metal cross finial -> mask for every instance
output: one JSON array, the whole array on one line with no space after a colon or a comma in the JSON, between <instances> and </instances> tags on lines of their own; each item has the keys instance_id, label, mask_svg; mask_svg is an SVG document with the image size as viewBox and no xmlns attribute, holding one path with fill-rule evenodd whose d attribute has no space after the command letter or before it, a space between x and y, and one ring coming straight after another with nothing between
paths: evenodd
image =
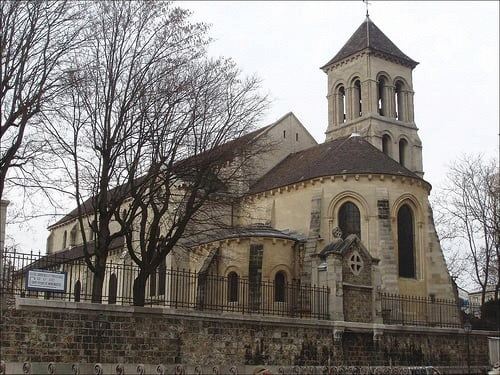
<instances>
[{"instance_id":1,"label":"metal cross finial","mask_svg":"<svg viewBox=\"0 0 500 375\"><path fill-rule=\"evenodd\" d=\"M367 0L362 0L366 7L366 17L369 17L369 6L372 4Z\"/></svg>"}]
</instances>

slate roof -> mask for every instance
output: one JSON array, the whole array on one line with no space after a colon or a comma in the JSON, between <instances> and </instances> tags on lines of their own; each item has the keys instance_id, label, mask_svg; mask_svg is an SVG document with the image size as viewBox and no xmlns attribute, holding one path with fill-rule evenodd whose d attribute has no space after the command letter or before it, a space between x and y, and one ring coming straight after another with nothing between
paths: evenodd
<instances>
[{"instance_id":1,"label":"slate roof","mask_svg":"<svg viewBox=\"0 0 500 375\"><path fill-rule=\"evenodd\" d=\"M184 169L187 167L196 165L202 167L204 163L207 163L214 158L218 158L222 160L228 160L237 152L247 145L275 124L276 123L260 128L254 131L250 132L230 141L212 149L191 157L181 160L176 165ZM48 227L49 230L54 227L75 219L78 217L78 208L75 208L56 222ZM90 198L82 203L82 211L83 215L89 214L94 212L94 205L92 199ZM119 193L119 189L126 189L126 185L121 185L123 186L116 187L108 191L108 195L109 199L115 194Z\"/></svg>"},{"instance_id":2,"label":"slate roof","mask_svg":"<svg viewBox=\"0 0 500 375\"><path fill-rule=\"evenodd\" d=\"M360 136L353 136L346 138L339 138L290 155L272 169L251 187L249 193L253 194L315 178L334 175L355 174L382 174L404 176L420 179L420 177L395 161Z\"/></svg>"},{"instance_id":3,"label":"slate roof","mask_svg":"<svg viewBox=\"0 0 500 375\"><path fill-rule=\"evenodd\" d=\"M369 17L367 17L337 54L326 64L320 69L325 69L330 65L340 61L367 48L390 56L405 62L414 68L418 63L406 55L373 23Z\"/></svg>"},{"instance_id":4,"label":"slate roof","mask_svg":"<svg viewBox=\"0 0 500 375\"><path fill-rule=\"evenodd\" d=\"M66 263L84 258L85 255L83 249L83 245L80 245L61 251L44 256L29 265L25 269L47 268L48 267ZM124 237L118 237L111 241L109 248L110 252L112 250L123 248L124 244ZM94 243L90 242L88 245L88 250L90 255L94 255Z\"/></svg>"},{"instance_id":5,"label":"slate roof","mask_svg":"<svg viewBox=\"0 0 500 375\"><path fill-rule=\"evenodd\" d=\"M305 241L306 237L297 232L286 230L281 230L275 229L268 225L260 224L254 224L249 226L235 227L221 228L212 230L205 233L192 240L185 240L185 242L181 241L181 245L187 247L195 246L221 240L236 238L261 237L284 239L297 242L300 241Z\"/></svg>"}]
</instances>

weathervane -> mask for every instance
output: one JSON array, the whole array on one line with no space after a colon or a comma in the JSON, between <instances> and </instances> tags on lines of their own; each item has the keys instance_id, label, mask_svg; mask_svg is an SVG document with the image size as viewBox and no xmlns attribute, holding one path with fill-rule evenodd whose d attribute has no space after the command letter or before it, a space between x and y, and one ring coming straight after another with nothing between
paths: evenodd
<instances>
[{"instance_id":1,"label":"weathervane","mask_svg":"<svg viewBox=\"0 0 500 375\"><path fill-rule=\"evenodd\" d=\"M369 6L372 4L367 0L362 0L366 7L366 17L369 17Z\"/></svg>"}]
</instances>

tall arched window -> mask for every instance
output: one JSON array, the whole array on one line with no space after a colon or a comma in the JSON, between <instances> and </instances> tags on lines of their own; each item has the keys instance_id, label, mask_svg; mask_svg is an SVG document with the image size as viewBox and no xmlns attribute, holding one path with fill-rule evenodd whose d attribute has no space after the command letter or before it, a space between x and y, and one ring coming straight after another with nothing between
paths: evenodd
<instances>
[{"instance_id":1,"label":"tall arched window","mask_svg":"<svg viewBox=\"0 0 500 375\"><path fill-rule=\"evenodd\" d=\"M108 304L116 304L117 298L117 277L114 272L110 277L108 288Z\"/></svg>"},{"instance_id":2,"label":"tall arched window","mask_svg":"<svg viewBox=\"0 0 500 375\"><path fill-rule=\"evenodd\" d=\"M338 119L338 123L341 124L346 122L346 107L345 102L346 100L345 95L345 91L344 86L339 86L337 90L337 107L338 113L337 111Z\"/></svg>"},{"instance_id":3,"label":"tall arched window","mask_svg":"<svg viewBox=\"0 0 500 375\"><path fill-rule=\"evenodd\" d=\"M276 273L274 283L275 293L274 297L275 302L285 302L286 296L286 276L284 272L280 271Z\"/></svg>"},{"instance_id":4,"label":"tall arched window","mask_svg":"<svg viewBox=\"0 0 500 375\"><path fill-rule=\"evenodd\" d=\"M382 149L383 153L389 156L390 156L391 152L390 148L392 143L390 135L384 134L382 138Z\"/></svg>"},{"instance_id":5,"label":"tall arched window","mask_svg":"<svg viewBox=\"0 0 500 375\"><path fill-rule=\"evenodd\" d=\"M80 302L81 294L81 283L78 279L74 285L74 301L76 302Z\"/></svg>"},{"instance_id":6,"label":"tall arched window","mask_svg":"<svg viewBox=\"0 0 500 375\"><path fill-rule=\"evenodd\" d=\"M404 86L402 82L401 81L397 81L395 87L395 96L396 114L396 118L401 121L404 121L404 115L405 117L404 109L404 105L403 92Z\"/></svg>"},{"instance_id":7,"label":"tall arched window","mask_svg":"<svg viewBox=\"0 0 500 375\"><path fill-rule=\"evenodd\" d=\"M399 160L400 164L406 167L408 162L408 143L405 139L401 139L399 142Z\"/></svg>"},{"instance_id":8,"label":"tall arched window","mask_svg":"<svg viewBox=\"0 0 500 375\"><path fill-rule=\"evenodd\" d=\"M62 248L65 249L67 245L67 232L65 229L63 236L63 244Z\"/></svg>"},{"instance_id":9,"label":"tall arched window","mask_svg":"<svg viewBox=\"0 0 500 375\"><path fill-rule=\"evenodd\" d=\"M338 220L339 226L342 231L342 238L345 239L348 235L352 234L356 234L361 239L360 217L360 213L358 207L354 203L350 202L346 202L340 207L338 215Z\"/></svg>"},{"instance_id":10,"label":"tall arched window","mask_svg":"<svg viewBox=\"0 0 500 375\"><path fill-rule=\"evenodd\" d=\"M237 273L233 271L228 274L228 279L227 277L228 285L228 302L237 302L238 300L239 279L238 275Z\"/></svg>"},{"instance_id":11,"label":"tall arched window","mask_svg":"<svg viewBox=\"0 0 500 375\"><path fill-rule=\"evenodd\" d=\"M362 104L361 87L361 83L359 79L356 79L354 83L353 98L353 106L354 104L353 110L353 114L355 118L363 116L362 115Z\"/></svg>"},{"instance_id":12,"label":"tall arched window","mask_svg":"<svg viewBox=\"0 0 500 375\"><path fill-rule=\"evenodd\" d=\"M415 277L415 263L414 240L414 220L411 208L405 203L399 210L397 215L398 235L398 252L399 274L400 277L413 278Z\"/></svg>"}]
</instances>

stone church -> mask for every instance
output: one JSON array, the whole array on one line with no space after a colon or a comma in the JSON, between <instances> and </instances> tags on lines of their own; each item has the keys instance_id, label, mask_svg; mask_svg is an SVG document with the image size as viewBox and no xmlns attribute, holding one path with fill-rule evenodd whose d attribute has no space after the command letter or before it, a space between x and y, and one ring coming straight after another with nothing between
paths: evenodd
<instances>
[{"instance_id":1,"label":"stone church","mask_svg":"<svg viewBox=\"0 0 500 375\"><path fill-rule=\"evenodd\" d=\"M422 297L454 299L453 288L436 232L428 197L432 186L423 178L422 145L414 119L412 70L419 64L405 54L367 17L337 54L322 67L327 79L328 123L325 142L318 144L292 112L287 114L274 123L251 133L251 137L271 140L279 145L260 161L259 173L234 212L234 229L220 230L216 236L192 245L192 255L186 260L174 251L166 260L167 265L182 265L200 272L208 271L235 281L242 279L274 282L277 286L297 280L304 284L329 285L332 298L348 298L350 288ZM75 216L70 214L49 228L48 253L77 251L79 242ZM238 290L233 290L228 297L232 302L238 302ZM114 251L119 262L123 246L121 242ZM333 315L334 319L343 320L346 308ZM275 302L285 298L276 294Z\"/></svg>"}]
</instances>

